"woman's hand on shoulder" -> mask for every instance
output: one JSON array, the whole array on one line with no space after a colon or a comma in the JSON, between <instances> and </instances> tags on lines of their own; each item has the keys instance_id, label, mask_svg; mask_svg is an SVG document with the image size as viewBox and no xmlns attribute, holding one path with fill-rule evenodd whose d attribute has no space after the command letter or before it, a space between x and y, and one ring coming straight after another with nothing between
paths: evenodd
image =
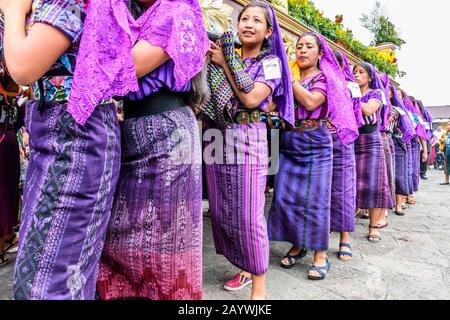
<instances>
[{"instance_id":1,"label":"woman's hand on shoulder","mask_svg":"<svg viewBox=\"0 0 450 320\"><path fill-rule=\"evenodd\" d=\"M16 11L21 14L25 15L30 11L32 3L32 0L0 0L0 9L7 14L12 10Z\"/></svg>"}]
</instances>

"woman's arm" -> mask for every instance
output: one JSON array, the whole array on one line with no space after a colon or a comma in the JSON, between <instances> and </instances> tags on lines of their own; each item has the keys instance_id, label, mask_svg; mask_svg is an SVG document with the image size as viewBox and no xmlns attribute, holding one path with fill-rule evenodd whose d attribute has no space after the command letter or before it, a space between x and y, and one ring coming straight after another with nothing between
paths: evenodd
<instances>
[{"instance_id":1,"label":"woman's arm","mask_svg":"<svg viewBox=\"0 0 450 320\"><path fill-rule=\"evenodd\" d=\"M316 91L311 92L301 86L301 85L298 81L294 81L292 85L295 99L308 111L311 112L315 110L320 106L326 102L326 96L322 92Z\"/></svg>"},{"instance_id":2,"label":"woman's arm","mask_svg":"<svg viewBox=\"0 0 450 320\"><path fill-rule=\"evenodd\" d=\"M154 46L146 41L142 40L136 43L133 48L132 51L137 77L141 78L154 70L164 63L169 59L169 55L160 47Z\"/></svg>"},{"instance_id":3,"label":"woman's arm","mask_svg":"<svg viewBox=\"0 0 450 320\"><path fill-rule=\"evenodd\" d=\"M214 64L219 66L223 68L227 77L228 81L231 85L236 95L242 104L248 108L252 109L257 107L271 94L272 90L270 86L264 83L260 82L255 82L253 89L247 93L239 89L235 82L231 71L229 67L224 58L223 53L221 48L215 44L216 43L211 42L211 48L209 51L211 54L211 60Z\"/></svg>"},{"instance_id":4,"label":"woman's arm","mask_svg":"<svg viewBox=\"0 0 450 320\"><path fill-rule=\"evenodd\" d=\"M6 64L10 74L14 81L21 85L27 85L34 82L44 75L61 55L70 47L71 41L66 35L57 29L49 25L42 23L38 23L34 24L27 35L25 33L25 18L31 7L31 0L0 0L0 9L4 12L5 18L4 43L4 52Z\"/></svg>"},{"instance_id":5,"label":"woman's arm","mask_svg":"<svg viewBox=\"0 0 450 320\"><path fill-rule=\"evenodd\" d=\"M422 154L422 162L426 162L428 159L428 152L427 141L424 139L421 138L419 139L422 146L423 153Z\"/></svg>"},{"instance_id":6,"label":"woman's arm","mask_svg":"<svg viewBox=\"0 0 450 320\"><path fill-rule=\"evenodd\" d=\"M374 114L378 109L382 107L382 105L380 101L375 99L371 99L367 102L369 103L361 103L361 109L364 116L370 116Z\"/></svg>"}]
</instances>

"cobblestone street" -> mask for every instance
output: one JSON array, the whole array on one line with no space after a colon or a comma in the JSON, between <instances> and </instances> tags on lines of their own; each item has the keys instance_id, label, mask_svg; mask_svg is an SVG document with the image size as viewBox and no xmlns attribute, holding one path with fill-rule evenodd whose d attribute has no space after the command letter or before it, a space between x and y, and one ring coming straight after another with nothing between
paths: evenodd
<instances>
[{"instance_id":1,"label":"cobblestone street","mask_svg":"<svg viewBox=\"0 0 450 320\"><path fill-rule=\"evenodd\" d=\"M450 299L450 187L438 185L444 180L442 171L429 170L428 181L421 180L421 191L415 195L418 204L408 209L405 216L401 217L391 214L389 220L389 227L381 231L382 241L378 244L371 244L367 241L368 227L368 220L358 220L357 230L352 236L354 259L348 263L337 260L338 236L333 234L329 255L332 263L330 272L325 281L315 282L306 279L307 268L312 262L312 252L291 270L285 270L279 266L279 261L291 246L286 243L271 243L270 258L270 269L267 276L268 298L273 300L286 299L384 299L407 300ZM239 292L228 292L223 289L223 282L233 276L238 270L230 264L221 256L216 255L212 238L210 217L205 217L204 230L204 251L203 255L204 273L204 299L238 300L250 298L250 286ZM0 300L11 299L13 266L16 254L9 254L10 262L7 266L0 268ZM270 201L268 198L267 209Z\"/></svg>"}]
</instances>

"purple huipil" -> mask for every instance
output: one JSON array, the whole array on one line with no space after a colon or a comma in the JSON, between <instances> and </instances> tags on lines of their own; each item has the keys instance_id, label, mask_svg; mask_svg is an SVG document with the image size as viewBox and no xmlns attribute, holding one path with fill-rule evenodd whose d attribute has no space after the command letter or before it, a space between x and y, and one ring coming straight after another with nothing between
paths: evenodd
<instances>
[{"instance_id":1,"label":"purple huipil","mask_svg":"<svg viewBox=\"0 0 450 320\"><path fill-rule=\"evenodd\" d=\"M81 40L79 58L79 62L75 71L73 86L69 101L68 110L79 124L83 124L87 120L99 101L117 96L124 96L131 92L139 91L139 85L135 70L132 49L133 45L139 40L143 40L163 49L173 61L176 88L180 89L198 73L203 69L206 53L210 46L205 29L197 26L203 26L202 10L197 0L157 0L137 20L132 16L127 6L128 0L104 0L91 2L88 7L88 13L85 25L85 31ZM104 32L105 28L110 32ZM97 68L100 64L102 68Z\"/></svg>"},{"instance_id":2,"label":"purple huipil","mask_svg":"<svg viewBox=\"0 0 450 320\"><path fill-rule=\"evenodd\" d=\"M51 68L52 74L64 71L63 76L57 78L44 75L42 79L45 89L40 101L29 100L26 109L25 124L30 136L30 147L31 155L25 185L20 232L19 248L14 275L14 298L18 300L37 299L41 300L54 299L62 300L87 299L94 299L95 295L100 255L110 214L114 191L119 173L120 153L120 136L115 107L112 103L99 105L84 126L79 126L66 110L68 94L71 89L71 74L75 66L79 40L83 27L85 1L38 1L27 25L31 26L37 22L45 23L63 32L73 44Z\"/></svg>"}]
</instances>

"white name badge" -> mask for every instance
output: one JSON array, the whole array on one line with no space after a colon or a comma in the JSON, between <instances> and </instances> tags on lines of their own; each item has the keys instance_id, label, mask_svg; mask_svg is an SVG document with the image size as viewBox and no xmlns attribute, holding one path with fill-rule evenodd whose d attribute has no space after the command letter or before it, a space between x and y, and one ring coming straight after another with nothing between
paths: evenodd
<instances>
[{"instance_id":1,"label":"white name badge","mask_svg":"<svg viewBox=\"0 0 450 320\"><path fill-rule=\"evenodd\" d=\"M426 123L425 121L424 126L426 130L431 130L430 124L427 122Z\"/></svg>"},{"instance_id":2,"label":"white name badge","mask_svg":"<svg viewBox=\"0 0 450 320\"><path fill-rule=\"evenodd\" d=\"M263 66L265 79L268 80L278 79L281 78L281 69L279 64L279 60L277 58L273 58L273 59L263 61Z\"/></svg>"},{"instance_id":3,"label":"white name badge","mask_svg":"<svg viewBox=\"0 0 450 320\"><path fill-rule=\"evenodd\" d=\"M394 107L395 110L402 116L406 115L406 112L401 109L402 108Z\"/></svg>"},{"instance_id":4,"label":"white name badge","mask_svg":"<svg viewBox=\"0 0 450 320\"><path fill-rule=\"evenodd\" d=\"M347 86L351 93L353 99L354 98L361 98L362 96L362 94L359 85L355 82L347 82Z\"/></svg>"}]
</instances>

